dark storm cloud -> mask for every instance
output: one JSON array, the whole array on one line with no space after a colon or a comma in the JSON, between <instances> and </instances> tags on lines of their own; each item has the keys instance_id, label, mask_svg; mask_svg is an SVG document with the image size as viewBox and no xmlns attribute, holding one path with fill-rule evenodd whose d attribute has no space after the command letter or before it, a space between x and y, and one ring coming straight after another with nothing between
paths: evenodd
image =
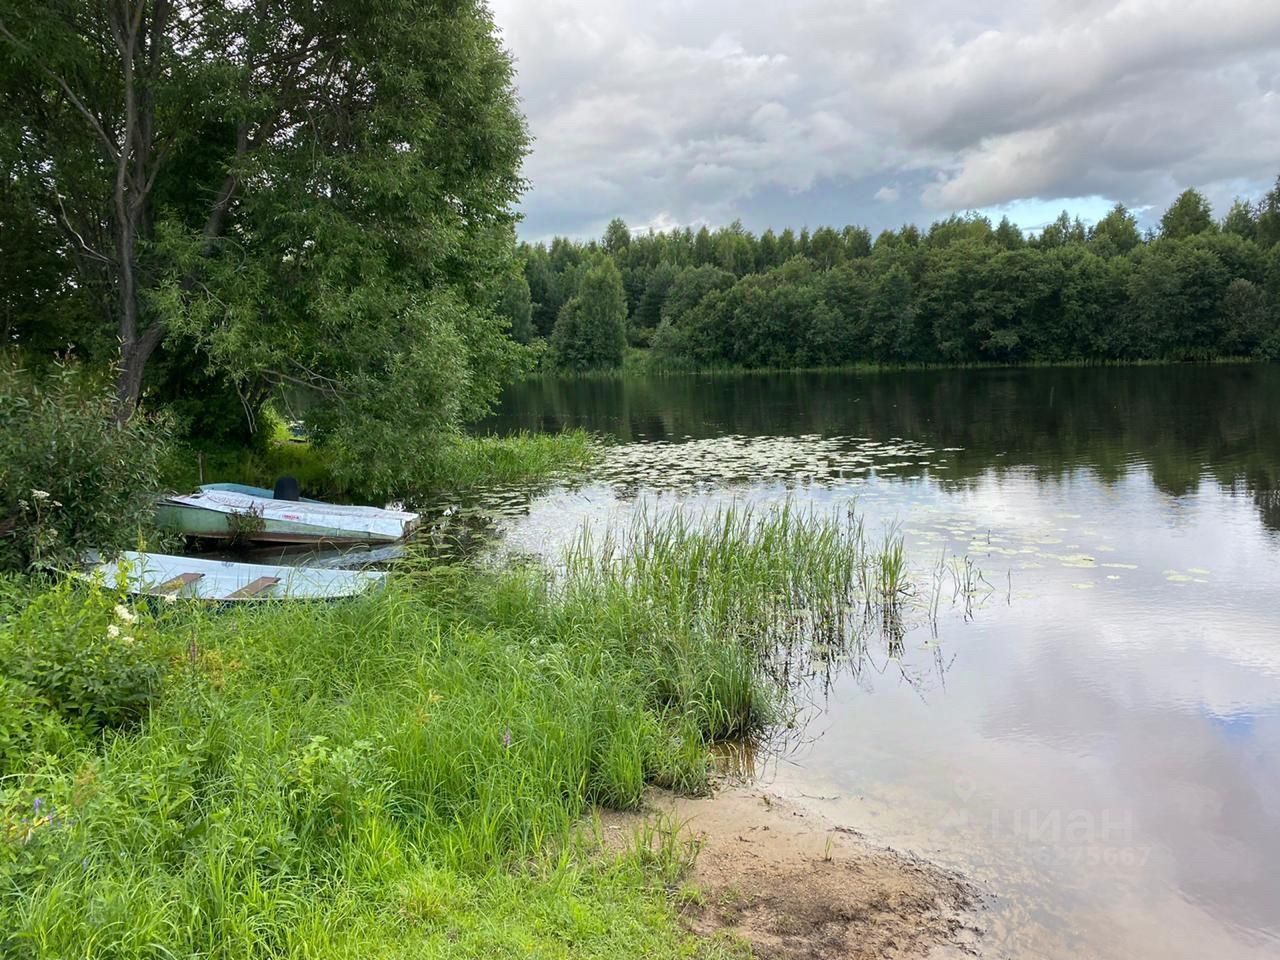
<instances>
[{"instance_id":1,"label":"dark storm cloud","mask_svg":"<svg viewBox=\"0 0 1280 960\"><path fill-rule=\"evenodd\" d=\"M526 170L533 186L524 204L526 236L596 234L610 217L621 214L634 227L743 220L750 226L853 221L880 227L971 208L1049 209L1071 197L1160 209L1183 186L1199 185L1220 208L1236 193L1257 193L1280 169L1280 4L1267 0L1095 0L976 3L807 0L778 5L754 0L617 0L613 2L494 0L495 15L517 60L521 94L536 142Z\"/></svg>"}]
</instances>

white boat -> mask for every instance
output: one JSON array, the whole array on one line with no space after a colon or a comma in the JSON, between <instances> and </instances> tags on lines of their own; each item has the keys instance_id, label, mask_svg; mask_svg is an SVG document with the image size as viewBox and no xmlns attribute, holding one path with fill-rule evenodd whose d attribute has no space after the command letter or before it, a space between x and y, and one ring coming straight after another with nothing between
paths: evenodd
<instances>
[{"instance_id":1,"label":"white boat","mask_svg":"<svg viewBox=\"0 0 1280 960\"><path fill-rule=\"evenodd\" d=\"M233 484L202 485L195 494L164 497L157 510L161 526L189 537L271 543L391 543L405 538L417 528L420 518L418 514L369 506L332 504L307 499L291 500L275 499L270 490Z\"/></svg>"},{"instance_id":2,"label":"white boat","mask_svg":"<svg viewBox=\"0 0 1280 960\"><path fill-rule=\"evenodd\" d=\"M89 574L99 574L107 586L118 589L123 579L126 590L133 595L165 598L241 602L277 599L324 599L355 596L385 585L388 574L378 571L329 569L313 567L267 565L128 551L116 560L97 564Z\"/></svg>"}]
</instances>

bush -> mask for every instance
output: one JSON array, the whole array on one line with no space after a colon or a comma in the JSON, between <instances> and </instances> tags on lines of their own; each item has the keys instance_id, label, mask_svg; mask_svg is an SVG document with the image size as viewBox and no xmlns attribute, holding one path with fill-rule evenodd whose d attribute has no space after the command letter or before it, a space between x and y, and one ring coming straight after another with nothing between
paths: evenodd
<instances>
[{"instance_id":1,"label":"bush","mask_svg":"<svg viewBox=\"0 0 1280 960\"><path fill-rule=\"evenodd\" d=\"M34 753L59 751L72 740L70 732L44 701L22 683L0 675L0 778L15 771Z\"/></svg>"},{"instance_id":2,"label":"bush","mask_svg":"<svg viewBox=\"0 0 1280 960\"><path fill-rule=\"evenodd\" d=\"M45 701L70 724L89 733L125 726L143 718L159 686L164 659L151 646L149 622L123 605L123 595L98 585L81 586L68 579L31 601L0 633L0 675L18 682Z\"/></svg>"},{"instance_id":3,"label":"bush","mask_svg":"<svg viewBox=\"0 0 1280 960\"><path fill-rule=\"evenodd\" d=\"M126 547L151 527L158 479L169 435L165 425L136 414L126 425L116 424L114 396L89 384L82 372L72 365L60 365L38 378L10 362L0 361L0 569L56 568L75 562L88 550L109 551Z\"/></svg>"}]
</instances>

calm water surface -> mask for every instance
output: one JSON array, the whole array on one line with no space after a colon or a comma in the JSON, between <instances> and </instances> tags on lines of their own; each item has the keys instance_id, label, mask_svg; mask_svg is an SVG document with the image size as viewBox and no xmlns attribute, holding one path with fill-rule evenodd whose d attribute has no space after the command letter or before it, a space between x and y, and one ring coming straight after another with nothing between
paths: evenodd
<instances>
[{"instance_id":1,"label":"calm water surface","mask_svg":"<svg viewBox=\"0 0 1280 960\"><path fill-rule=\"evenodd\" d=\"M945 603L936 630L922 623L900 648L875 643L809 684L803 731L761 757L757 774L779 792L805 796L830 816L878 840L964 871L992 895L983 954L997 957L1244 958L1280 956L1280 367L1222 366L1137 369L927 372L905 374L738 376L529 383L512 388L489 427L499 430L588 427L618 440L586 483L494 500L508 549L552 557L582 525L626 524L637 511L703 510L730 502L804 504L843 515L854 502L873 533L895 526L906 536L918 573L926 581L940 556L972 558L986 582L973 610Z\"/></svg>"}]
</instances>

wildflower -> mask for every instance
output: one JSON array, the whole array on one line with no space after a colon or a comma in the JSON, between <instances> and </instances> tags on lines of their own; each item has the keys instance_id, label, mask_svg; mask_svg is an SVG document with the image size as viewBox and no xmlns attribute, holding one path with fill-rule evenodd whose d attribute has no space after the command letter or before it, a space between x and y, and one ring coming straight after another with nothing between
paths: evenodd
<instances>
[{"instance_id":1,"label":"wildflower","mask_svg":"<svg viewBox=\"0 0 1280 960\"><path fill-rule=\"evenodd\" d=\"M132 636L124 636L122 639L122 643L127 646L132 646L135 642L135 638Z\"/></svg>"},{"instance_id":2,"label":"wildflower","mask_svg":"<svg viewBox=\"0 0 1280 960\"><path fill-rule=\"evenodd\" d=\"M31 495L32 499L38 501L50 500L50 494L46 491L35 489L31 489Z\"/></svg>"},{"instance_id":3,"label":"wildflower","mask_svg":"<svg viewBox=\"0 0 1280 960\"><path fill-rule=\"evenodd\" d=\"M134 623L136 619L136 615L122 604L117 604L114 608L115 617L122 622L128 624Z\"/></svg>"},{"instance_id":4,"label":"wildflower","mask_svg":"<svg viewBox=\"0 0 1280 960\"><path fill-rule=\"evenodd\" d=\"M512 738L510 729L506 728L503 733L502 740L503 747L506 749L510 748L512 742Z\"/></svg>"},{"instance_id":5,"label":"wildflower","mask_svg":"<svg viewBox=\"0 0 1280 960\"><path fill-rule=\"evenodd\" d=\"M120 635L120 628L115 624L109 624L107 627L107 634L110 639L117 639Z\"/></svg>"}]
</instances>

